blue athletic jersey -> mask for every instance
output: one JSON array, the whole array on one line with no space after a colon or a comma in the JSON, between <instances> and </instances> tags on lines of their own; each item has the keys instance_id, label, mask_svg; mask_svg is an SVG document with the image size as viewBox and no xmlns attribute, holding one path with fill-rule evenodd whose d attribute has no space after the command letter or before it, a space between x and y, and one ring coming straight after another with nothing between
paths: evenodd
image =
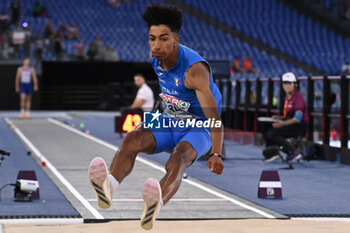
<instances>
[{"instance_id":1,"label":"blue athletic jersey","mask_svg":"<svg viewBox=\"0 0 350 233\"><path fill-rule=\"evenodd\" d=\"M196 52L185 46L179 44L179 48L177 64L166 72L161 67L158 61L152 55L151 62L152 66L158 78L162 93L160 95L166 104L166 108L165 113L176 118L190 115L197 118L206 119L195 92L193 89L189 89L184 86L185 74L189 67L198 62L203 62L207 64L210 70L210 78L209 83L211 92L215 99L220 115L221 113L222 101L222 97L220 92L213 80L212 73L209 63Z\"/></svg>"}]
</instances>

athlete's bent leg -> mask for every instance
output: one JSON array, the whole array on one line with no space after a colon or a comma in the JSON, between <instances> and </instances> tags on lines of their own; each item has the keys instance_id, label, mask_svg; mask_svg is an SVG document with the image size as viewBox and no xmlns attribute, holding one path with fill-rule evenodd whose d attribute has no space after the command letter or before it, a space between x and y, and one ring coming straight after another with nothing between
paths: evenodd
<instances>
[{"instance_id":1,"label":"athlete's bent leg","mask_svg":"<svg viewBox=\"0 0 350 233\"><path fill-rule=\"evenodd\" d=\"M184 141L178 144L174 149L169 159L166 164L166 175L162 178L160 182L162 193L163 204L166 204L177 191L180 186L184 173L186 168L191 165L196 158L196 151L188 142Z\"/></svg>"},{"instance_id":2,"label":"athlete's bent leg","mask_svg":"<svg viewBox=\"0 0 350 233\"><path fill-rule=\"evenodd\" d=\"M146 181L143 187L142 194L144 201L144 208L141 219L141 226L147 230L151 229L156 218L158 213L162 207L163 203L166 204L169 200L177 191L180 186L185 169L192 164L196 157L196 152L194 148L186 141L182 141L176 145L166 165L166 174L159 183L156 179L151 178Z\"/></svg>"},{"instance_id":3,"label":"athlete's bent leg","mask_svg":"<svg viewBox=\"0 0 350 233\"><path fill-rule=\"evenodd\" d=\"M111 174L120 184L126 176L132 171L136 157L139 152L150 154L154 152L156 147L156 142L150 130L144 129L142 125L135 130L128 133L122 143L113 160L110 170Z\"/></svg>"},{"instance_id":4,"label":"athlete's bent leg","mask_svg":"<svg viewBox=\"0 0 350 233\"><path fill-rule=\"evenodd\" d=\"M113 160L110 170L110 175L106 163L102 158L98 157L93 159L89 167L89 179L91 184L94 189L100 207L106 209L110 207L112 203L113 192L127 175L132 171L136 157L138 152L151 153L156 149L156 142L151 132L141 126L133 131L128 133L122 143Z\"/></svg>"}]
</instances>

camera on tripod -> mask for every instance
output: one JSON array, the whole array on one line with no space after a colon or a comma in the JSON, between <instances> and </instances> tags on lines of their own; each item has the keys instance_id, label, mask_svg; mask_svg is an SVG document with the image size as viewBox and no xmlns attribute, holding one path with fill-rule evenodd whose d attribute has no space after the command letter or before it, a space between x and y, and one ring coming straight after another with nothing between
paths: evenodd
<instances>
[{"instance_id":1,"label":"camera on tripod","mask_svg":"<svg viewBox=\"0 0 350 233\"><path fill-rule=\"evenodd\" d=\"M15 201L32 201L32 193L37 191L37 190L39 187L39 182L36 180L18 179L16 182L15 189L15 193L14 198L15 196Z\"/></svg>"},{"instance_id":2,"label":"camera on tripod","mask_svg":"<svg viewBox=\"0 0 350 233\"><path fill-rule=\"evenodd\" d=\"M5 184L4 186L0 187L0 202L1 200L1 191L7 186L15 186L14 193L14 197L15 201L24 201L28 202L33 200L31 199L38 199L40 198L39 189L39 183L38 181L34 170L28 170L26 171L20 170L17 177L16 183ZM6 156L10 156L11 153L7 151L1 150L0 151L0 166L5 157Z\"/></svg>"}]
</instances>

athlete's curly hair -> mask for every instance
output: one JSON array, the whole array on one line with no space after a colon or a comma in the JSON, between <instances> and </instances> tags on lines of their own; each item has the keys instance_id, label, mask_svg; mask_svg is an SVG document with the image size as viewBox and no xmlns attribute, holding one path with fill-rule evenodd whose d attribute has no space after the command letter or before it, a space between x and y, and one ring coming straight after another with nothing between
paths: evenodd
<instances>
[{"instance_id":1,"label":"athlete's curly hair","mask_svg":"<svg viewBox=\"0 0 350 233\"><path fill-rule=\"evenodd\" d=\"M145 10L142 16L145 22L146 22L149 30L152 25L164 25L168 26L171 30L173 32L178 33L182 27L183 17L182 13L177 7L173 6L169 6L158 3L153 3L149 5L148 5Z\"/></svg>"}]
</instances>

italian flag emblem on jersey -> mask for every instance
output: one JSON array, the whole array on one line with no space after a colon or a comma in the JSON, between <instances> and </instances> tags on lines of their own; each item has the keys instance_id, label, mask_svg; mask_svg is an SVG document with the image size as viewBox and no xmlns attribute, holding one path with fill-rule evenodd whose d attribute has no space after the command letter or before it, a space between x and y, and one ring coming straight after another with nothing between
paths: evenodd
<instances>
[{"instance_id":1,"label":"italian flag emblem on jersey","mask_svg":"<svg viewBox=\"0 0 350 233\"><path fill-rule=\"evenodd\" d=\"M175 85L178 86L180 85L180 83L179 79L175 78L174 79Z\"/></svg>"}]
</instances>

